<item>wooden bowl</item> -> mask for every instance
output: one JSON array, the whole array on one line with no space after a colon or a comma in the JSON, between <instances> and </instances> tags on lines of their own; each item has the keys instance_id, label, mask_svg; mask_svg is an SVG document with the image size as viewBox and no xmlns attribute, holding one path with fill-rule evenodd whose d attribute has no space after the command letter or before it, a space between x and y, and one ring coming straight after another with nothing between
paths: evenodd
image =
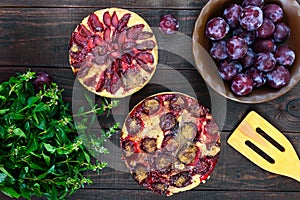
<instances>
[{"instance_id":1,"label":"wooden bowl","mask_svg":"<svg viewBox=\"0 0 300 200\"><path fill-rule=\"evenodd\" d=\"M193 51L196 67L199 72L208 85L214 89L218 93L229 99L239 102L246 103L259 103L269 101L279 97L286 93L296 85L300 79L300 28L300 7L296 0L265 0L265 3L276 3L282 6L284 13L284 20L291 29L291 35L285 42L285 44L295 51L296 57L294 64L289 69L291 75L291 79L288 85L285 86L280 89L276 89L266 86L259 88L254 88L253 92L246 96L236 96L230 89L230 84L222 80L218 73L218 70L216 64L208 53L210 48L210 41L205 34L205 29L207 21L213 17L222 16L223 9L233 3L241 4L242 0L210 0L203 8L196 21L193 34Z\"/></svg>"}]
</instances>

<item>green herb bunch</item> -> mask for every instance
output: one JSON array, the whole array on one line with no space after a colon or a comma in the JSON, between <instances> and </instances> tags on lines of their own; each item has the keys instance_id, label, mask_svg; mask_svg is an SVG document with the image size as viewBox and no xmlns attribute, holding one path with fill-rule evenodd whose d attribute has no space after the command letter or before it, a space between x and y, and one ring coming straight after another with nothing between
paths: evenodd
<instances>
[{"instance_id":1,"label":"green herb bunch","mask_svg":"<svg viewBox=\"0 0 300 200\"><path fill-rule=\"evenodd\" d=\"M78 136L73 118L69 111L69 107L68 103L64 102L62 95L63 90L59 89L57 84L53 82L37 92L31 81L36 78L36 72L28 71L25 73L10 77L9 80L0 84L0 191L10 197L15 198L23 197L29 199L33 196L39 197L43 196L49 199L64 199L86 184L92 183L91 179L84 176L83 172L88 170L99 171L105 167L107 163L103 163L92 158L90 152L85 148L83 140ZM83 132L87 129L85 114L104 112L116 105L114 101L112 106L107 102L100 107L94 106L89 111L85 111L83 107L80 110L80 131ZM117 125L106 131L102 131L101 143L96 144L101 146L115 131Z\"/></svg>"}]
</instances>

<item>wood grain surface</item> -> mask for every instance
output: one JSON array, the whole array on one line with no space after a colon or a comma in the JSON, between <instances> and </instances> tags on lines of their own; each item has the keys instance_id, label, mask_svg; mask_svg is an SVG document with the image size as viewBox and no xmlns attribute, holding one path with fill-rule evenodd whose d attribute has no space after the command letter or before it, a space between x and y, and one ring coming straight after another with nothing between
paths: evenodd
<instances>
[{"instance_id":1,"label":"wood grain surface","mask_svg":"<svg viewBox=\"0 0 300 200\"><path fill-rule=\"evenodd\" d=\"M238 103L224 98L210 89L189 59L176 55L172 50L163 49L159 50L159 66L152 81L144 88L137 93L128 98L122 99L120 107L113 110L113 118L98 117L100 127L106 128L117 119L124 120L128 112L134 105L147 96L157 92L170 90L169 86L180 92L191 92L200 102L216 113L221 133L221 152L218 163L210 178L207 182L190 191L175 195L168 198L153 193L138 185L133 179L120 160L119 145L119 132L109 142L115 146L111 154L110 166L104 169L99 175L93 172L89 172L85 175L91 176L94 183L78 191L68 199L89 200L99 199L126 200L167 199L171 200L188 199L214 199L263 200L268 199L277 200L281 199L296 200L300 199L300 184L294 180L264 171L252 163L228 145L225 141L249 111L254 110L261 115L286 135L300 156L300 83L283 96L269 102L257 104L248 104ZM148 22L151 27L158 27L159 21L164 14L171 13L178 18L180 25L180 32L188 38L191 38L195 22L202 8L209 1L205 0L157 0L139 1L127 0L123 1L107 0L98 1L94 0L87 1L79 0L46 0L42 1L30 0L0 0L0 82L8 80L11 75L31 69L35 71L46 71L51 74L54 79L64 91L64 98L75 107L83 101L72 96L81 92L85 89L76 84L75 78L69 66L68 59L68 46L71 33L79 22L90 13L100 8L113 7L120 7L129 9L139 14ZM183 49L188 57L192 55L191 43ZM188 84L184 84L172 74L188 80ZM0 193L0 199L7 200L10 198ZM101 97L95 97L95 102ZM220 110L215 108L221 106ZM223 105L218 105L219 101Z\"/></svg>"}]
</instances>

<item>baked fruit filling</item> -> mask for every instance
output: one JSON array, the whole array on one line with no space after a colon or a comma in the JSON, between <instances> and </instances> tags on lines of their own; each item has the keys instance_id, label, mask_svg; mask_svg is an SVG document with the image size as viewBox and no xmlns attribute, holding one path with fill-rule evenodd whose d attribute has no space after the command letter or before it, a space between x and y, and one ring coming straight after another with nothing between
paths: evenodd
<instances>
[{"instance_id":1,"label":"baked fruit filling","mask_svg":"<svg viewBox=\"0 0 300 200\"><path fill-rule=\"evenodd\" d=\"M138 183L155 192L169 196L176 193L192 189L207 179L216 165L220 149L220 136L217 124L212 117L208 109L206 108L195 99L181 93L168 92L166 93L161 93L148 97L138 104L131 110L124 123L121 135L121 147L125 163L130 170L134 178Z\"/></svg>"},{"instance_id":2,"label":"baked fruit filling","mask_svg":"<svg viewBox=\"0 0 300 200\"><path fill-rule=\"evenodd\" d=\"M116 98L124 97L132 94L146 85L153 75L156 68L158 57L158 48L156 39L151 29L144 19L132 11L116 8L109 8L96 11L85 18L75 29L71 37L69 47L69 60L74 73L82 85L92 92L105 97Z\"/></svg>"}]
</instances>

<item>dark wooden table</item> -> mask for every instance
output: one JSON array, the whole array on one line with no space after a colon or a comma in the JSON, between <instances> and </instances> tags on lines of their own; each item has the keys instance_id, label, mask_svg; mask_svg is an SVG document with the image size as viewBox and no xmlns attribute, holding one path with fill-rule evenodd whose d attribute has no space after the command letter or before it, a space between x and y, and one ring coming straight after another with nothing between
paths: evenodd
<instances>
[{"instance_id":1,"label":"dark wooden table","mask_svg":"<svg viewBox=\"0 0 300 200\"><path fill-rule=\"evenodd\" d=\"M164 49L159 52L159 65L153 82L127 100L133 105L146 96L165 89L157 82L162 81L175 87L177 91L186 92L186 87L181 81L170 74L174 73L188 81L198 99L209 108L214 106L211 97L222 103L216 117L221 125L222 148L219 161L208 182L190 191L178 194L168 198L153 193L138 185L127 171L117 169L113 166L105 168L100 175L92 172L86 174L92 177L94 183L75 193L70 199L154 199L252 199L256 200L263 199L277 199L300 200L300 183L292 179L267 172L256 166L228 145L226 140L241 120L250 110L255 110L273 124L289 138L298 153L300 153L300 83L288 93L281 97L265 103L255 104L244 104L225 99L214 92L210 91L197 71L187 58L175 54L172 50ZM68 45L70 36L76 25L86 16L97 9L109 7L120 7L129 9L138 13L153 27L157 27L161 16L168 13L174 14L180 22L180 32L191 38L195 21L207 0L156 0L138 1L128 0L124 1L104 0L100 1L92 0L87 1L79 0L46 0L42 1L30 0L0 0L0 81L5 81L12 75L30 68L35 71L43 70L50 73L61 88L65 90L64 95L66 100L71 102L75 77L72 73L68 63ZM193 55L188 42L186 48L187 55ZM1 193L0 199L9 199ZM115 112L124 117L126 113ZM122 162L116 156L116 163ZM119 139L116 134L114 140ZM128 111L128 105L124 104Z\"/></svg>"}]
</instances>

